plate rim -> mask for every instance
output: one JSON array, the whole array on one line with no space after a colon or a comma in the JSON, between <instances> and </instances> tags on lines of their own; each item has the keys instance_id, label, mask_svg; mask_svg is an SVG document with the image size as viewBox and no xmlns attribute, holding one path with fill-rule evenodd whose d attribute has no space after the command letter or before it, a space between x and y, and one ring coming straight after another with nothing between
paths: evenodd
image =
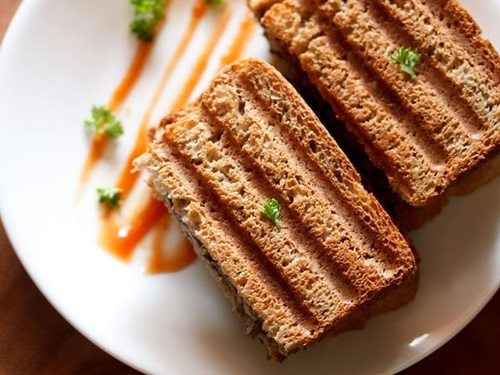
<instances>
[{"instance_id":1,"label":"plate rim","mask_svg":"<svg viewBox=\"0 0 500 375\"><path fill-rule=\"evenodd\" d=\"M15 231L13 222L10 218L10 214L4 208L2 189L0 183L0 221L4 227L6 236L17 258L28 275L38 290L53 308L78 332L88 340L109 355L134 369L147 374L147 369L130 361L119 353L101 343L89 333L86 332L60 305L41 284L36 272L27 264L25 257L22 252L18 251L20 244L17 236L12 235ZM491 300L500 289L500 280L496 286L482 295L480 300L471 308L464 312L464 318L439 340L434 344L430 344L426 350L422 350L419 354L403 363L388 370L388 373L398 373L412 366L438 350L446 344L465 328L484 308ZM16 47L11 46L11 41L16 34L20 33L23 29L24 19L41 0L24 0L20 4L11 20L0 44L0 75L5 55L9 53L11 49ZM0 129L7 129L9 126L0 124Z\"/></svg>"}]
</instances>

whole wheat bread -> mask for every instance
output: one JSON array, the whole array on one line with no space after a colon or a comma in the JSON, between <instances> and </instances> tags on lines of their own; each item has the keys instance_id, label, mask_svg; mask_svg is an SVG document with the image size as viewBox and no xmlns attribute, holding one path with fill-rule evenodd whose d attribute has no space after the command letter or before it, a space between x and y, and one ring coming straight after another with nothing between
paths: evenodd
<instances>
[{"instance_id":1,"label":"whole wheat bread","mask_svg":"<svg viewBox=\"0 0 500 375\"><path fill-rule=\"evenodd\" d=\"M253 59L238 62L223 69L196 103L165 119L153 133L148 152L136 160L137 167L147 171L150 183L157 197L165 202L177 219L238 313L245 319L248 333L264 343L271 357L278 360L319 340L329 332L335 333L360 326L370 313L396 308L412 298L416 290L417 270L415 257L407 242L374 197L363 188L358 174L344 154L294 88L269 64ZM262 207L270 197L281 202L281 230L262 214Z\"/></svg>"},{"instance_id":2,"label":"whole wheat bread","mask_svg":"<svg viewBox=\"0 0 500 375\"><path fill-rule=\"evenodd\" d=\"M440 205L449 190L455 190L461 178L480 168L483 182L486 169L489 177L498 174L498 162L486 162L498 156L500 148L500 58L491 44L482 38L481 31L469 14L454 0L344 0L293 0L271 1L248 1L259 18L274 49L300 71L330 105L337 117L341 119L376 167L384 172L392 188L408 206L429 207ZM400 47L415 47L423 56L417 68L417 79L412 79L391 62L390 57ZM471 177L464 180L470 189L473 179L477 184L478 178Z\"/></svg>"}]
</instances>

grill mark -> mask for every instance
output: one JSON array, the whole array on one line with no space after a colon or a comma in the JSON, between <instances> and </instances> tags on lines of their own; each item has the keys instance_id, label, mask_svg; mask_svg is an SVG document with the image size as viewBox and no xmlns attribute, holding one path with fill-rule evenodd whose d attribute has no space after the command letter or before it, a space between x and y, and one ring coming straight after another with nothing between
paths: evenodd
<instances>
[{"instance_id":1,"label":"grill mark","mask_svg":"<svg viewBox=\"0 0 500 375\"><path fill-rule=\"evenodd\" d=\"M408 202L413 205L422 205L434 196L441 194L447 186L465 171L471 168L480 160L491 153L500 134L499 127L480 132L471 125L470 138L454 134L454 128L460 128L457 120L450 117L448 112L454 109L445 107L451 102L442 102L439 96L430 101L421 94L420 104L425 103L428 113L424 117L417 111L411 110L406 113L421 115L415 120L424 124L419 126L414 125L415 130L422 128L424 134L436 138L438 142L450 152L440 174L433 177L427 175L428 170L425 164L412 168L402 162L409 159L406 154L401 157L402 169L395 163L390 162L391 152L394 156L394 149L383 142L386 135L386 129L382 129L381 149L377 150L376 140L368 138L363 124L351 116L357 115L357 107L353 107L349 99L346 106L341 106L343 98L334 92L330 93L328 82L337 78L335 70L330 76L324 74L322 65L309 62L309 67L304 61L311 49L311 40L315 43L322 38L325 33L316 29L303 19L305 14L318 13L318 8L325 4L325 0L316 0L309 2L301 0L285 0L275 5L262 17L261 21L274 47L290 59L290 54L300 66L325 99L330 103L340 117L347 122L346 127L356 135L375 165L385 171L393 188ZM439 1L439 6L445 7L452 17L462 17L460 25L465 24L467 34L471 38L469 49L476 49L484 58L492 57L495 63L491 61L488 67L494 71L499 69L498 56L489 42L481 39L481 31L467 13L453 0L440 1L432 0L433 4ZM335 12L346 2L329 1L330 11ZM408 77L398 69L391 74L396 81L401 81ZM402 179L420 169L419 178L411 180ZM458 129L459 133L466 133L469 129ZM401 95L400 89L396 86L396 94ZM492 115L500 117L500 110ZM435 130L432 123L440 125ZM387 50L387 56L394 51ZM436 86L430 85L431 89L435 90ZM458 28L454 24L448 27ZM366 68L362 72L370 73ZM480 61L479 66L485 68ZM383 122L377 117L379 124ZM480 135L485 138L477 139ZM320 11L326 13L326 9ZM430 118L431 124L427 123Z\"/></svg>"},{"instance_id":2,"label":"grill mark","mask_svg":"<svg viewBox=\"0 0 500 375\"><path fill-rule=\"evenodd\" d=\"M217 239L220 244L214 248L207 244L202 244L212 257L232 280L233 285L239 288L238 292L249 306L254 306L248 300L248 296L242 295L242 289L246 286L245 282L243 286L237 281L239 275L235 273L230 264L246 262L249 275L254 276L254 282L269 290L262 294L276 297L274 303L282 305L285 310L289 312L295 322L302 324L306 330L311 331L317 330L318 323L316 319L291 290L284 279L275 271L274 267L253 242L247 238L242 241L240 232L235 230L231 218L219 207L223 207L213 195L207 195L206 189L197 183L197 177L190 167L174 150L162 146L162 155L154 155L153 148L149 149L158 160L157 167L162 169L157 175L158 181L154 184L160 192L165 189L165 179L171 181L171 186L181 187L184 194L176 197L174 201L183 200L193 202L198 205L201 201L205 207L199 206L199 210L207 213L210 217L207 224L211 231L219 231L225 234ZM173 202L173 208L181 223L185 217ZM227 243L229 249L240 249L237 256L231 251L224 251L225 247L220 246ZM169 200L173 200L172 196L179 193L164 191L164 195L169 195ZM194 229L192 235L197 238ZM190 190L186 197L186 189ZM263 315L262 320L267 321ZM280 318L276 315L273 319Z\"/></svg>"},{"instance_id":3,"label":"grill mark","mask_svg":"<svg viewBox=\"0 0 500 375\"><path fill-rule=\"evenodd\" d=\"M411 175L411 171L407 167L408 160L419 165L427 165L426 161L415 160L423 156L415 150L414 145L403 141L395 123L379 108L374 108L369 117L364 113L358 113L351 111L352 98L358 101L360 95L348 97L349 103L337 96L334 91L338 88L339 80L344 80L345 85L350 71L342 72L346 77L337 77L322 73L321 67L315 65L318 61L314 56L320 49L323 42L329 43L325 36L316 39L311 43L309 51L301 56L301 67L326 101L331 104L337 116L346 122L346 126L358 139L364 146L372 162L385 172L401 194L409 198L416 193L415 187L420 182ZM325 66L334 71L339 72L337 62L333 56ZM382 127L384 132L382 139L374 127ZM318 55L321 57L330 56L328 52ZM399 158L398 155L408 155L408 158ZM432 168L430 165L426 173L431 173ZM357 82L353 80L350 84L356 86ZM392 145L387 144L389 139L393 141ZM317 52L315 47L319 47Z\"/></svg>"},{"instance_id":4,"label":"grill mark","mask_svg":"<svg viewBox=\"0 0 500 375\"><path fill-rule=\"evenodd\" d=\"M269 130L275 139L288 139L288 145L285 141L282 146L286 151L287 160L293 160L293 164L304 166L299 170L307 170L306 175L301 176L303 181L317 181L318 183L312 186L308 185L314 192L334 207L342 218L339 224L352 230L347 233L360 233L361 235L357 242L358 248L362 249L363 245L368 246L376 241L373 231L369 234L360 219L352 218L347 209L337 202L343 202L359 215L361 211L354 205L346 194L345 188L336 183L336 178L324 168L320 167L318 159L310 154L310 144L303 138L308 138L315 142L314 147L328 148L318 137L311 138L309 134L302 133L297 135L293 129L282 127L284 118L279 114L287 114L290 109L286 108L277 109L265 101L265 94L261 92L258 85L252 84L252 78L249 74L241 75L245 77L245 82L233 77L233 85L238 85L253 97L260 113L270 115ZM386 265L394 259L395 255L390 247L384 246L385 253L380 257L375 256L382 266ZM348 185L348 189L359 191L361 186L356 186L356 182L350 181L348 176L341 176L344 184ZM253 153L255 159L264 157L262 152L259 154ZM272 169L267 172L263 170L264 174L274 173ZM338 200L332 199L328 193L332 194ZM265 77L253 76L257 79ZM266 178L272 183L271 177ZM299 153L299 158L293 155ZM277 186L278 191L283 187ZM261 166L265 158L260 161ZM302 137L304 142L298 139ZM351 173L357 173L353 169Z\"/></svg>"},{"instance_id":5,"label":"grill mark","mask_svg":"<svg viewBox=\"0 0 500 375\"><path fill-rule=\"evenodd\" d=\"M377 242L373 235L369 235L366 230L357 222L352 220L347 213L347 209L340 204L334 202L332 198L327 196L327 193L322 191L328 183L325 183L326 178L317 178L317 166L315 172L312 168L307 171L304 176L300 175L302 181L312 180L316 180L321 187L311 188L310 191L314 191L313 195L319 195L324 203L333 206L332 217L339 216L335 224L331 226L334 228L340 226L339 230L342 236L346 236L351 235L352 241L352 245L348 246L364 259L363 261L367 270L362 271L366 273L373 269L377 273L377 277L383 278L393 276L389 265L396 256L386 247L384 247L385 252L377 252L381 249L372 245ZM335 239L329 231L324 237L330 238L330 241L320 239L322 234L316 231L310 230L310 234L317 238L331 257L336 257L335 253L328 249L329 245L333 247ZM300 215L300 209L307 209L308 203L304 201L303 206L297 205L294 209L297 215ZM335 197L340 197L340 191L335 187L331 194ZM376 263L375 267L367 264L370 259L375 259ZM274 129L274 133L278 134L284 132L280 129ZM274 118L272 127L277 126L276 118ZM365 251L363 247L369 247L371 251ZM266 170L261 170L262 175L266 174ZM302 147L295 150L303 152ZM287 152L289 157L292 152ZM351 233L346 228L352 229ZM289 196L289 200L294 198ZM330 184L329 188L334 187ZM276 189L280 188L277 185Z\"/></svg>"},{"instance_id":6,"label":"grill mark","mask_svg":"<svg viewBox=\"0 0 500 375\"><path fill-rule=\"evenodd\" d=\"M379 254L374 255L373 252L363 252L363 246L357 241L352 241L342 221L333 219L335 217L347 216L343 210L328 197L325 193L321 193L310 186L307 182L308 178L299 173L295 173L296 169L293 165L287 165L286 171L294 171L295 179L287 179L291 173L287 172L284 178L263 165L273 162L271 160L259 159L247 147L254 139L244 134L237 135L237 130L224 126L229 123L236 123L238 119L232 119L228 122L210 114L211 119L219 125L225 127L230 133L231 141L242 157L244 165L250 165L261 181L272 190L273 197L279 196L284 201L289 202L289 209L295 221L308 230L312 244L312 248L317 249L315 257L319 258L329 265L330 273L337 274L336 268L340 268L344 275L340 275L360 293L363 293L366 287L360 279L358 283L352 283L352 275L371 274L376 274L379 280L392 277L392 271L389 266L385 267L389 261ZM334 228L341 227L343 233L336 238L330 233L326 233L318 227L307 223L307 218L311 216L320 217L320 213L314 216L313 212L323 211L329 206L333 223L324 223L326 228ZM349 249L357 249L357 254L349 255L347 261L338 255L341 250L335 249L343 246ZM276 143L280 136L277 132L271 133L261 132L259 133ZM298 195L298 199L294 199L292 188L287 185L291 183L299 185L301 191ZM359 262L363 260L357 260L356 255L364 259L371 265L359 266L354 266L355 262ZM370 259L377 258L380 263L374 266ZM295 159L289 151L286 156L290 160ZM371 246L373 239L365 240L367 246ZM310 199L306 197L315 197L320 196L321 198ZM267 147L264 140L262 150ZM301 164L295 160L293 164ZM236 85L233 79L232 86ZM342 210L344 214L338 214ZM343 256L347 256L347 251Z\"/></svg>"},{"instance_id":7,"label":"grill mark","mask_svg":"<svg viewBox=\"0 0 500 375\"><path fill-rule=\"evenodd\" d=\"M368 66L362 62L359 54L349 51L335 35L332 30L326 33L323 37L327 39L332 52L337 58L335 64L343 70L347 76L355 82L369 101L377 106L372 118L360 118L352 113L349 106L342 110L343 114L350 112L348 116L358 123L369 123L376 119L376 126L365 126L364 130L371 136L368 141L371 145L381 123L392 122L385 127L386 137L379 141L374 140L378 147L378 151L386 152L391 145L380 145L379 142L387 142L387 134L390 139L399 138L402 142L401 146L406 146L407 153L418 159L419 164L428 167L430 174L436 174L446 165L449 155L445 147L422 129L414 126L415 116L408 107L386 83L376 77L376 73ZM396 155L392 157L388 154L383 156L386 160L386 167L396 165L401 169L401 164L407 162ZM301 56L303 64L308 54L313 54L312 47L319 37L310 44L309 51ZM333 95L329 93L327 97L338 102ZM334 87L329 87L327 91L338 90ZM335 103L339 106L345 107L343 103ZM377 119L378 115L382 119Z\"/></svg>"},{"instance_id":8,"label":"grill mark","mask_svg":"<svg viewBox=\"0 0 500 375\"><path fill-rule=\"evenodd\" d=\"M417 5L414 1L408 3L413 5L427 23L423 24L413 18L405 17L402 10L398 11L397 6L388 4L387 0L378 0L373 8L376 18L384 22L386 17L392 20L391 27L396 31L404 34L410 45L419 45L422 51L430 57L422 65L429 70L428 77L434 77L434 83L438 91L451 93L457 100L453 107L454 111L460 113L463 123L467 118L475 130L481 132L488 128L494 121L493 117L495 103L500 103L499 93L492 88L493 83L481 69L474 69L470 62L471 57L463 47L435 26L430 32L426 32L426 26L431 25L436 22L432 14ZM443 57L449 56L451 61L443 62ZM462 69L462 73L457 73L457 69ZM465 77L457 77L457 74L465 75ZM436 45L435 38L440 41Z\"/></svg>"},{"instance_id":9,"label":"grill mark","mask_svg":"<svg viewBox=\"0 0 500 375\"><path fill-rule=\"evenodd\" d=\"M331 29L323 28L324 36L327 37L333 52L337 56L344 56L345 65L347 70L357 79L373 101L379 105L381 109L394 119L398 126L394 129L403 138L412 140L411 144L423 158L425 163L430 164L430 168L441 169L446 162L448 157L446 148L434 138L420 128L413 126L415 116L411 112L407 105L384 80L380 79L372 68L363 62L363 57L357 53L350 51L349 47L338 33ZM341 58L338 59L342 62Z\"/></svg>"},{"instance_id":10,"label":"grill mark","mask_svg":"<svg viewBox=\"0 0 500 375\"><path fill-rule=\"evenodd\" d=\"M373 221L364 221L360 218L373 217L380 219L384 218L387 225L391 225L389 217L381 215L382 209L377 212L361 203L358 198L369 196L358 181L349 181L349 173L358 174L355 170L348 171L347 175L336 175L331 171L336 169L347 170L351 169L338 160L334 161L330 160L330 155L326 151L330 147L335 148L334 142L328 142L329 136L323 129L315 129L311 124L315 119L308 119L308 114L300 113L292 118L284 118L292 109L287 106L286 101L268 102L268 97L281 94L278 92L263 92L260 87L273 87L270 83L265 81L266 76L245 72L240 74L244 79L233 78L233 85L239 85L254 98L259 109L262 114L270 114L270 130L277 139L287 139L289 143L284 142L288 160L293 160L298 165L304 165L301 169L308 171L305 181L317 181L313 188L319 196L324 191L336 196L337 200L330 198L328 193L324 198L333 206L337 208L344 221L343 225L351 229L348 233L361 233L357 246L361 248L365 245L375 244L375 250L383 250L382 254L377 253L374 257L383 267L398 258L394 251L394 245L389 242L384 243L378 239L378 235L385 231L377 227ZM296 123L297 119L307 123L307 127L310 131L308 135L303 129L300 133L292 126L282 126L286 122ZM349 209L355 212L355 216L349 214ZM256 157L261 157L264 153L258 153ZM336 202L341 202L347 205L347 209L343 205ZM325 167L323 163L329 164L329 168ZM357 198L355 203L353 199L353 195ZM391 239L395 242L402 239ZM316 153L311 149L316 147ZM297 152L300 157L294 157ZM314 142L312 148L310 142ZM337 180L341 180L340 185Z\"/></svg>"},{"instance_id":11,"label":"grill mark","mask_svg":"<svg viewBox=\"0 0 500 375\"><path fill-rule=\"evenodd\" d=\"M421 126L436 137L435 139L447 149L452 157L462 156L466 153L470 153L471 144L473 140L469 137L469 133L474 133L476 129L468 129L466 124L457 120L448 106L449 100L436 91L425 75L421 73L417 80L411 80L396 66L390 62L388 56L400 46L395 44L389 34L384 36L387 32L386 28L370 19L358 3L349 3L353 6L349 8L344 7L344 11L336 15L333 19L334 23L344 36L349 44L365 57L366 62L374 69L380 79L384 80L391 85L395 94L411 108L413 113L417 119L422 118ZM365 39L366 33L372 33L370 40ZM385 45L385 49L382 53L379 49ZM442 104L448 109L442 110Z\"/></svg>"},{"instance_id":12,"label":"grill mark","mask_svg":"<svg viewBox=\"0 0 500 375\"><path fill-rule=\"evenodd\" d=\"M281 45L281 49L293 55L300 55L300 63L302 68L316 85L322 94L332 105L337 113L346 121L350 131L354 132L368 148L372 161L385 171L399 191L410 200L416 192L421 192L428 187L425 181L436 180L436 172L444 168L446 161L446 150L421 129L411 125L411 118L399 124L400 116L411 111L407 110L402 111L390 101L395 99L395 94L389 99L385 88L377 90L372 87L373 75L353 59L353 55L347 56L345 42L341 47L340 40L330 33L331 51L332 57L322 62L332 69L332 74L323 74L321 65L311 69L311 64L324 57L321 53L308 63L304 61L314 52L314 45L324 37L324 31L319 30L320 22L316 19L316 27L311 25L311 20L305 19L309 13L308 7L302 2L297 6L287 2L274 6L266 15L262 21L265 27L271 30L270 35L276 44ZM334 92L344 87L348 78L358 95L341 98ZM289 29L274 25L274 16L279 16L282 23L285 16L289 19L284 23L291 25ZM302 35L304 24L308 24L309 36L313 43L300 37L295 40L295 35ZM353 105L371 113L371 117L367 118L365 113L352 110ZM423 179L422 172L417 176L411 176L417 170L430 175ZM383 137L379 137L379 129L383 125ZM361 96L363 100L359 99L357 104L351 102ZM385 83L378 81L379 87L383 87ZM361 126L351 126L352 122ZM427 186L418 187L419 183ZM404 141L410 139L411 143ZM333 80L334 84L328 84ZM398 118L398 110L401 114ZM398 140L398 144L393 143Z\"/></svg>"},{"instance_id":13,"label":"grill mark","mask_svg":"<svg viewBox=\"0 0 500 375\"><path fill-rule=\"evenodd\" d=\"M224 135L213 133L203 140L199 138L202 134L196 134L196 144L205 148L201 150L191 150L190 153L195 152L194 156L184 151L189 140L182 141L179 134L164 140L171 146L175 148L184 162L191 164L204 185L221 204L225 212L232 220L239 230L252 238L261 250L273 265L275 270L287 281L289 286L302 297L304 303L312 314L322 323L330 325L341 310L348 308L354 297L351 293L348 286L343 284L343 280L329 277L324 274L323 265L318 263L316 258L310 263L310 257L287 238L291 236L295 242L299 242L301 236L285 227L279 232L273 232L273 227L252 228L252 222L263 219L248 212L260 213L263 202L257 203L260 197L267 197L266 191L260 190L258 194L253 193L246 188L259 191L259 187L252 186L252 181L248 180L243 181L246 185L244 191L230 192L230 186L221 187L224 181L229 181L228 174L219 176L214 172L210 171L207 165L201 166L200 161L209 159L207 146L212 138L219 138L224 143ZM305 286L299 281L294 280L294 276L301 275L302 280L307 277L306 272L312 277L310 285ZM236 159L230 159L233 163L232 168L240 168L236 173L245 174ZM323 274L333 285L316 280L318 274ZM243 200L239 199L242 192L254 199L245 200L246 207L242 206ZM222 154L231 146L227 144L215 148ZM288 260L280 258L284 250L291 252ZM326 302L316 295L320 293L331 300ZM288 217L285 209L282 213L287 222L293 223ZM289 232L285 237L285 230ZM248 208L254 208L251 212ZM324 313L328 314L325 319ZM308 293L313 293L310 297Z\"/></svg>"},{"instance_id":14,"label":"grill mark","mask_svg":"<svg viewBox=\"0 0 500 375\"><path fill-rule=\"evenodd\" d=\"M481 29L472 17L462 6L457 0L419 0L419 3L428 8L442 28L446 31L450 38L460 45L472 56L480 62L477 65L481 67L495 85L500 84L500 77L499 73L500 59L498 54L491 42L483 38Z\"/></svg>"}]
</instances>

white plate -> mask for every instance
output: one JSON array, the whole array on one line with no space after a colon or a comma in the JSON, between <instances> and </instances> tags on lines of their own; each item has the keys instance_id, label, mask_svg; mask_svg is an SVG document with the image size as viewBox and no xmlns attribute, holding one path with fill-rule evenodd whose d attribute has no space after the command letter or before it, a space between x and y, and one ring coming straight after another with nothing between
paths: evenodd
<instances>
[{"instance_id":1,"label":"white plate","mask_svg":"<svg viewBox=\"0 0 500 375\"><path fill-rule=\"evenodd\" d=\"M162 71L187 23L191 1L174 0L166 26L158 39L145 73L120 114L125 122L126 136L99 167L80 206L75 203L75 189L88 142L82 129L82 120L92 103L104 103L126 68L136 45L127 28L132 13L128 1L104 0L25 0L7 34L0 55L0 120L1 206L2 218L19 257L43 293L72 324L98 345L129 364L146 372L168 374L302 374L306 372L321 374L390 373L403 369L438 348L470 321L496 291L500 282L499 179L467 197L453 200L440 217L412 236L422 256L420 289L415 300L401 310L371 319L363 330L328 339L279 365L266 361L263 347L245 336L243 326L231 312L229 306L199 262L180 273L148 276L112 258L96 244L95 235L97 215L92 187L112 182L133 140L138 122L154 91ZM173 76L153 116L155 121L159 119L189 73L217 18L216 11L204 18L192 45ZM483 27L487 36L499 47L500 2L492 0L466 0L465 4ZM213 74L244 13L243 1L232 0L235 16L209 64L203 83ZM257 34L244 54L267 57L267 43Z\"/></svg>"}]
</instances>

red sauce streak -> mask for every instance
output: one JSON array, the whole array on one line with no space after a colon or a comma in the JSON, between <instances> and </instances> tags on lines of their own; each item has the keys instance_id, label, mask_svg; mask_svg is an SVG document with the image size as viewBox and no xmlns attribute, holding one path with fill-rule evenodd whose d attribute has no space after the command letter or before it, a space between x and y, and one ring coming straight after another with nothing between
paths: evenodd
<instances>
[{"instance_id":1,"label":"red sauce streak","mask_svg":"<svg viewBox=\"0 0 500 375\"><path fill-rule=\"evenodd\" d=\"M107 106L113 111L117 111L120 107L136 83L144 68L145 64L149 57L152 49L152 43L139 42L134 58L125 75L107 103ZM92 137L91 145L80 176L80 183L81 185L85 184L93 169L97 163L102 157L109 141L108 137L102 136L100 137Z\"/></svg>"},{"instance_id":2,"label":"red sauce streak","mask_svg":"<svg viewBox=\"0 0 500 375\"><path fill-rule=\"evenodd\" d=\"M166 68L163 74L162 78L148 107L141 121L134 146L128 157L124 167L116 184L119 187L123 190L122 197L124 198L128 195L135 185L139 177L139 173L133 173L133 163L134 159L141 155L147 148L148 137L147 136L151 115L159 100L171 75L177 66L178 62L184 54L192 39L198 26L200 21L206 13L206 6L205 1L201 0L196 2L193 8L190 22L180 42Z\"/></svg>"},{"instance_id":3,"label":"red sauce streak","mask_svg":"<svg viewBox=\"0 0 500 375\"><path fill-rule=\"evenodd\" d=\"M166 210L162 203L150 197L148 202L129 219L125 225L116 225L116 218L110 215L104 218L100 241L103 246L107 248L120 259L129 260L137 246L150 231L154 230L152 241L152 250L147 267L148 273L174 272L185 268L196 259L195 253L187 239L183 239L180 245L173 249L167 249L164 245L165 237L169 229L172 217L166 214ZM193 8L191 21L180 43L165 70L162 79L148 108L141 122L134 147L128 158L116 185L123 190L123 197L127 196L135 186L139 177L139 173L132 173L134 159L146 151L148 128L151 116L168 81L177 64L191 41L200 20L206 13L206 6L204 0L198 0ZM206 69L211 56L222 36L229 22L232 12L227 9L222 14L212 35L197 61L191 74L177 97L171 106L171 110L177 110L187 102ZM221 66L228 64L241 56L252 35L256 24L248 13L240 26L239 32L234 39L228 51L221 60Z\"/></svg>"},{"instance_id":4,"label":"red sauce streak","mask_svg":"<svg viewBox=\"0 0 500 375\"><path fill-rule=\"evenodd\" d=\"M222 57L221 62L221 66L229 64L240 58L243 53L255 30L256 23L252 14L248 12L240 25L238 33L232 43L227 53Z\"/></svg>"},{"instance_id":5,"label":"red sauce streak","mask_svg":"<svg viewBox=\"0 0 500 375\"><path fill-rule=\"evenodd\" d=\"M108 141L107 137L102 136L100 137L93 137L91 141L90 148L83 166L80 176L79 192L81 192L84 185L87 181L93 169L97 163L102 157L104 153Z\"/></svg>"},{"instance_id":6,"label":"red sauce streak","mask_svg":"<svg viewBox=\"0 0 500 375\"><path fill-rule=\"evenodd\" d=\"M166 214L159 222L153 233L152 252L147 268L147 273L175 272L183 269L192 263L196 259L196 255L189 241L185 238L182 239L180 244L172 249L164 248L165 236L170 227L172 216Z\"/></svg>"},{"instance_id":7,"label":"red sauce streak","mask_svg":"<svg viewBox=\"0 0 500 375\"><path fill-rule=\"evenodd\" d=\"M100 243L117 257L123 260L129 260L137 246L158 222L162 218L167 217L166 209L162 203L150 197L146 204L131 218L123 225L116 224L117 218L113 215L106 215L103 219L103 224L100 237ZM133 160L144 152L147 147L147 135L149 122L153 111L159 100L170 77L191 41L200 22L206 12L207 7L203 0L199 0L194 5L190 22L181 40L165 70L159 85L141 121L135 144L127 159L126 164L115 186L123 189L122 198L125 199L138 181L139 173L132 173ZM153 246L153 252L151 270L159 270L158 264L164 260L163 251L159 251L160 246ZM192 261L195 257L191 248L184 246L185 251L180 258ZM166 233L167 228L162 233Z\"/></svg>"},{"instance_id":8,"label":"red sauce streak","mask_svg":"<svg viewBox=\"0 0 500 375\"><path fill-rule=\"evenodd\" d=\"M105 213L103 219L103 223L99 239L100 244L121 260L129 261L136 247L144 238L161 218L166 216L167 212L165 206L154 198L150 197L146 204L129 219L125 225L117 224L117 219L113 213Z\"/></svg>"},{"instance_id":9,"label":"red sauce streak","mask_svg":"<svg viewBox=\"0 0 500 375\"><path fill-rule=\"evenodd\" d=\"M147 61L152 51L153 43L143 42L139 42L136 52L127 72L119 84L115 89L107 104L108 108L113 111L117 111L121 106L135 85L144 69Z\"/></svg>"},{"instance_id":10,"label":"red sauce streak","mask_svg":"<svg viewBox=\"0 0 500 375\"><path fill-rule=\"evenodd\" d=\"M118 111L132 90L141 75L153 49L153 43L139 41L135 54L125 74L118 85L113 92L106 106L114 112ZM83 166L80 176L80 188L86 183L92 171L97 163L103 156L107 144L109 140L107 137L93 137L88 154ZM158 34L160 29L164 26L165 19L157 25L156 34ZM165 15L171 2L166 2Z\"/></svg>"},{"instance_id":11,"label":"red sauce streak","mask_svg":"<svg viewBox=\"0 0 500 375\"><path fill-rule=\"evenodd\" d=\"M187 102L206 69L208 63L213 51L218 43L224 32L230 19L232 13L228 8L222 15L217 23L217 26L194 67L191 74L177 98L171 106L171 110L175 111L179 109Z\"/></svg>"}]
</instances>

